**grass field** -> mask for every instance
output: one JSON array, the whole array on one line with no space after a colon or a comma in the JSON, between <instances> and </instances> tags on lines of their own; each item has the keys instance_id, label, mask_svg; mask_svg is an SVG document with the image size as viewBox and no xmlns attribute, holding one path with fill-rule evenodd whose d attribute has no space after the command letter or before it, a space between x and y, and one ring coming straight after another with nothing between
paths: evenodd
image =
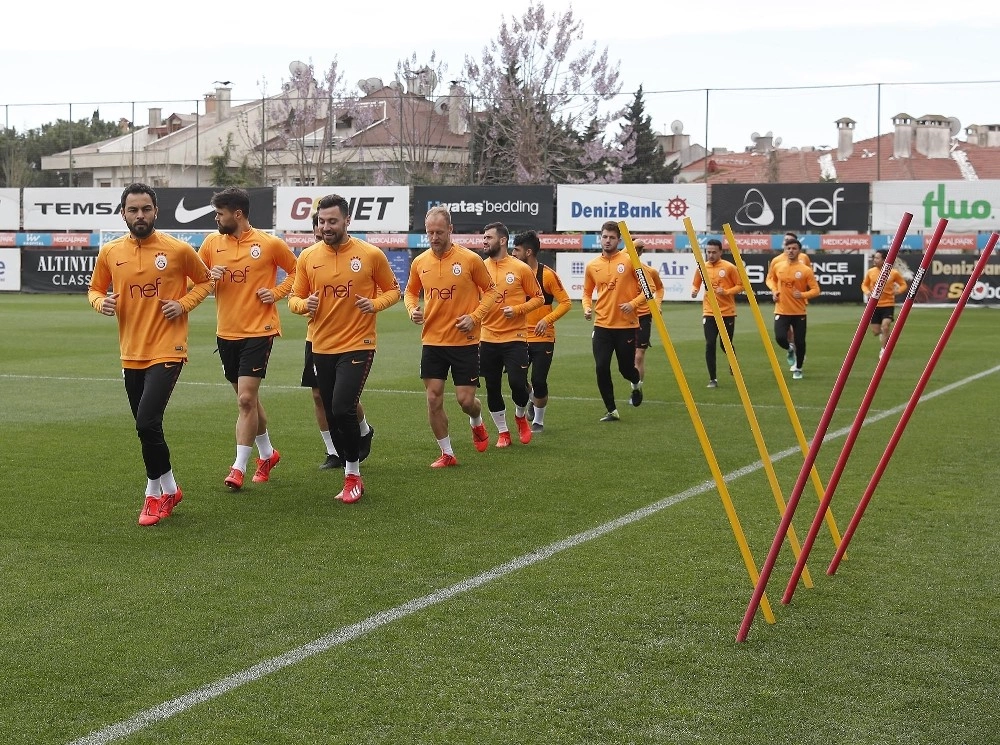
<instances>
[{"instance_id":1,"label":"grass field","mask_svg":"<svg viewBox=\"0 0 1000 745\"><path fill-rule=\"evenodd\" d=\"M649 351L645 402L637 410L626 405L627 383L616 380L623 421L603 424L588 335L579 306L560 323L545 432L529 445L477 454L453 396L447 404L460 468L428 469L437 454L417 373L420 337L399 306L380 316L379 352L363 399L376 433L372 456L363 466L367 496L351 507L332 500L343 479L316 469L324 456L307 391L300 388L303 320L284 312L285 337L277 343L262 395L282 461L269 482L229 494L222 483L234 454L235 401L214 357L214 306L208 301L191 318L191 359L167 409L166 430L185 502L159 527L137 527L145 475L120 376L115 322L90 311L83 297L2 295L3 349L0 361L0 743L105 742L120 736L130 743L997 743L1000 615L997 574L1000 465L1000 312L970 307L960 322L836 577L824 575L834 547L824 527L809 564L816 585L779 604L793 559L784 549L767 592L779 622L769 627L759 613L746 644L733 641L752 589L673 375L659 344ZM733 382L721 364L720 389L706 391L699 305L665 306L665 318L724 473L745 469L728 484L758 566L768 551L779 517ZM843 530L950 313L919 308L913 312L832 506ZM788 381L808 438L815 429L857 323L861 307L812 307L805 381ZM748 310L742 307L736 338L740 361L771 454L785 453L797 444ZM876 361L877 342L867 339L817 465L828 477ZM787 498L802 461L799 453L774 460ZM818 501L807 489L794 523L803 538Z\"/></svg>"}]
</instances>

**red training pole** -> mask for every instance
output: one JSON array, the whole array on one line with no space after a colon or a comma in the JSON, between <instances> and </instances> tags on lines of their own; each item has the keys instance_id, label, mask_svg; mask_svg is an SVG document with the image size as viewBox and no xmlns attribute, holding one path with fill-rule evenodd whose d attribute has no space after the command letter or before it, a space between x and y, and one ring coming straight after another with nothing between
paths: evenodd
<instances>
[{"instance_id":1,"label":"red training pole","mask_svg":"<svg viewBox=\"0 0 1000 745\"><path fill-rule=\"evenodd\" d=\"M884 352L877 365L830 478L820 503L820 509L813 521L805 539L800 553L810 551L819 532L824 517L830 505L854 445L858 437L898 338L901 333L923 276L929 266L947 225L947 220L941 219L938 224L923 257L917 274L909 289L901 310L900 317L894 325ZM796 571L786 587L782 602L789 603L796 588L797 573L803 571L796 564Z\"/></svg>"},{"instance_id":2,"label":"red training pole","mask_svg":"<svg viewBox=\"0 0 1000 745\"><path fill-rule=\"evenodd\" d=\"M745 641L757 608L764 593L804 488L841 395L867 329L868 324L888 275L888 270L894 262L913 217L912 213L905 212L885 259L883 270L876 285L878 292L871 295L834 386L818 427L787 503L786 508L754 589L751 601L743 618L736 641Z\"/></svg>"},{"instance_id":3,"label":"red training pole","mask_svg":"<svg viewBox=\"0 0 1000 745\"><path fill-rule=\"evenodd\" d=\"M994 249L1000 234L993 233L976 265L954 310L919 380L883 455L854 514L839 546L827 571L830 576L835 573L850 541L865 511L913 412L916 407L934 369L966 304Z\"/></svg>"}]
</instances>

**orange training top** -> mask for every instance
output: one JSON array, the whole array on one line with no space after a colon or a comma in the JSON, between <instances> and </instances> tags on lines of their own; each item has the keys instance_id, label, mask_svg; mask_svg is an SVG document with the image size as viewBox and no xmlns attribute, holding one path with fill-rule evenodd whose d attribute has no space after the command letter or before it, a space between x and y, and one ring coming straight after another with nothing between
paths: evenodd
<instances>
[{"instance_id":1,"label":"orange training top","mask_svg":"<svg viewBox=\"0 0 1000 745\"><path fill-rule=\"evenodd\" d=\"M271 289L276 301L286 297L290 291L294 280L296 257L283 240L265 232L252 228L239 237L215 233L206 237L198 253L207 267L226 266L225 274L214 283L217 311L217 337L230 340L277 335L281 333L277 303L263 303L257 295L257 289ZM275 287L279 266L289 274L279 285Z\"/></svg>"},{"instance_id":2,"label":"orange training top","mask_svg":"<svg viewBox=\"0 0 1000 745\"><path fill-rule=\"evenodd\" d=\"M497 260L490 258L485 259L486 267L496 287L498 296L483 322L481 329L481 342L501 343L519 340L527 341L529 333L528 322L528 314L543 305L543 295L536 278L527 264L506 254ZM503 313L503 308L511 306L514 314L512 318L507 318Z\"/></svg>"},{"instance_id":3,"label":"orange training top","mask_svg":"<svg viewBox=\"0 0 1000 745\"><path fill-rule=\"evenodd\" d=\"M811 267L799 261L784 261L774 263L769 272L766 281L767 286L777 294L775 313L779 315L806 315L806 300L819 296L820 290ZM802 294L799 298L794 297L792 291L797 290Z\"/></svg>"},{"instance_id":4,"label":"orange training top","mask_svg":"<svg viewBox=\"0 0 1000 745\"><path fill-rule=\"evenodd\" d=\"M736 266L728 261L721 259L713 264L706 261L706 267L708 275L708 285L715 290L722 289L722 294L716 293L716 298L720 307L721 315L725 317L737 315L736 311L735 296L744 291ZM696 294L703 284L702 272L696 271L693 278L692 292ZM712 317L713 313L706 289L706 294L703 300L703 315Z\"/></svg>"},{"instance_id":5,"label":"orange training top","mask_svg":"<svg viewBox=\"0 0 1000 745\"><path fill-rule=\"evenodd\" d=\"M654 295L653 298L656 301L657 307L661 307L665 291L659 271L651 265L641 264L647 282L653 290ZM648 299L646 304L640 306L636 311L636 315L640 317L651 314Z\"/></svg>"},{"instance_id":6,"label":"orange training top","mask_svg":"<svg viewBox=\"0 0 1000 745\"><path fill-rule=\"evenodd\" d=\"M400 298L399 285L384 253L379 247L350 236L345 243L336 247L331 247L321 242L302 252L298 259L293 286L289 299L289 309L300 315L308 315L307 301L310 295L318 294L319 305L310 323L314 353L333 354L376 348L376 314L398 302ZM374 303L375 313L363 313L355 304L359 297L371 298Z\"/></svg>"},{"instance_id":7,"label":"orange training top","mask_svg":"<svg viewBox=\"0 0 1000 745\"><path fill-rule=\"evenodd\" d=\"M627 252L619 250L608 259L603 253L592 260L586 265L582 301L585 312L592 308L596 311L594 325L605 328L637 328L638 324L636 313L624 314L618 306L627 302L635 309L646 303ZM597 300L595 306L592 297L596 290Z\"/></svg>"},{"instance_id":8,"label":"orange training top","mask_svg":"<svg viewBox=\"0 0 1000 745\"><path fill-rule=\"evenodd\" d=\"M571 301L557 273L543 264L538 264L542 277L541 286L543 294L543 305L528 313L527 319L529 343L540 342L555 342L555 322L570 311ZM543 318L547 324L546 332L542 336L535 335L535 329L538 323ZM553 308L551 303L552 298L556 300L558 304Z\"/></svg>"},{"instance_id":9,"label":"orange training top","mask_svg":"<svg viewBox=\"0 0 1000 745\"><path fill-rule=\"evenodd\" d=\"M99 251L88 292L88 301L99 313L109 288L118 295L116 314L118 320L121 357L124 368L142 369L161 362L182 362L187 360L188 313L209 295L211 287L208 271L191 245L155 230L148 238L136 239L130 234L106 243ZM186 314L174 319L166 319L162 313L161 301L178 300ZM189 280L195 284L188 291Z\"/></svg>"},{"instance_id":10,"label":"orange training top","mask_svg":"<svg viewBox=\"0 0 1000 745\"><path fill-rule=\"evenodd\" d=\"M895 305L895 295L906 292L908 285L900 273L893 267L890 272L876 307L891 307ZM882 269L873 266L867 272L862 283L862 292L869 295L874 288Z\"/></svg>"},{"instance_id":11,"label":"orange training top","mask_svg":"<svg viewBox=\"0 0 1000 745\"><path fill-rule=\"evenodd\" d=\"M403 303L410 315L418 307L422 291L424 296L424 322L421 328L422 344L434 346L466 346L479 343L481 330L477 327L465 333L454 326L460 316L471 315L478 326L495 303L499 293L482 258L475 252L453 243L439 259L430 248L412 260Z\"/></svg>"}]
</instances>

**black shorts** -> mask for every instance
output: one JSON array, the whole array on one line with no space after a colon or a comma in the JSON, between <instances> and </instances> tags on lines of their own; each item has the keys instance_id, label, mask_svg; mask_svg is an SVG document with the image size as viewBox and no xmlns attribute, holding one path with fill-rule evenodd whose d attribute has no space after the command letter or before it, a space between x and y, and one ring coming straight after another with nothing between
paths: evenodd
<instances>
[{"instance_id":1,"label":"black shorts","mask_svg":"<svg viewBox=\"0 0 1000 745\"><path fill-rule=\"evenodd\" d=\"M554 342L529 342L528 347L529 352L530 380L532 389L536 398L542 398L547 397L548 393L547 379L554 355Z\"/></svg>"},{"instance_id":2,"label":"black shorts","mask_svg":"<svg viewBox=\"0 0 1000 745\"><path fill-rule=\"evenodd\" d=\"M646 315L638 316L639 326L637 333L636 347L640 349L646 349L650 347L651 335L651 329L652 317L650 313Z\"/></svg>"},{"instance_id":3,"label":"black shorts","mask_svg":"<svg viewBox=\"0 0 1000 745\"><path fill-rule=\"evenodd\" d=\"M273 345L274 336L267 336L233 340L222 339L217 337L217 346L222 364L225 378L230 382L235 384L239 377L250 377L265 378L269 356Z\"/></svg>"},{"instance_id":4,"label":"black shorts","mask_svg":"<svg viewBox=\"0 0 1000 745\"><path fill-rule=\"evenodd\" d=\"M303 387L314 388L318 388L318 384L316 379L315 366L313 356L312 345L311 341L305 341L304 365L300 385Z\"/></svg>"},{"instance_id":5,"label":"black shorts","mask_svg":"<svg viewBox=\"0 0 1000 745\"><path fill-rule=\"evenodd\" d=\"M894 320L894 306L884 306L882 307L876 307L873 312L870 323L872 325L881 325L882 321L887 319L891 321Z\"/></svg>"},{"instance_id":6,"label":"black shorts","mask_svg":"<svg viewBox=\"0 0 1000 745\"><path fill-rule=\"evenodd\" d=\"M453 383L457 386L479 386L479 344L458 346L439 346L423 345L420 366L420 379L434 379L447 380L449 369L451 370Z\"/></svg>"}]
</instances>

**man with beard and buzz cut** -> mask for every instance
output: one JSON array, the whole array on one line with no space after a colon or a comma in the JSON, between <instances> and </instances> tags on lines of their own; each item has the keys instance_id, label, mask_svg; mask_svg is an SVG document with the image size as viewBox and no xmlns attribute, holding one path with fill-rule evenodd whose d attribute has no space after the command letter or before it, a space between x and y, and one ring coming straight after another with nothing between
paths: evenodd
<instances>
[{"instance_id":1,"label":"man with beard and buzz cut","mask_svg":"<svg viewBox=\"0 0 1000 745\"><path fill-rule=\"evenodd\" d=\"M311 317L314 369L333 443L344 464L345 479L343 489L334 498L348 504L356 502L366 493L360 472L361 432L356 410L376 352L376 315L400 300L399 285L384 252L377 247L347 234L351 211L348 201L339 195L331 194L320 199L317 206L318 226L324 241L299 257L289 305L291 312Z\"/></svg>"},{"instance_id":2,"label":"man with beard and buzz cut","mask_svg":"<svg viewBox=\"0 0 1000 745\"><path fill-rule=\"evenodd\" d=\"M211 282L208 270L190 245L154 230L157 211L155 190L144 184L134 183L124 189L121 199L121 212L130 234L103 245L96 260L88 293L88 302L98 312L107 316L117 316L124 385L141 445L146 474L145 500L138 521L141 526L150 526L171 515L174 508L182 499L182 492L175 478L163 429L164 412L187 356L188 313L210 294Z\"/></svg>"},{"instance_id":3,"label":"man with beard and buzz cut","mask_svg":"<svg viewBox=\"0 0 1000 745\"><path fill-rule=\"evenodd\" d=\"M503 374L505 370L515 407L515 418L519 439L522 444L529 444L532 438L532 430L526 416L529 399L528 372L529 363L528 336L528 313L543 305L543 296L537 281L527 264L508 255L509 231L503 223L495 222L484 227L483 237L486 267L500 295L482 322L480 338L480 370L485 381L488 408L499 432L496 448L510 447L511 442L502 390Z\"/></svg>"},{"instance_id":4,"label":"man with beard and buzz cut","mask_svg":"<svg viewBox=\"0 0 1000 745\"><path fill-rule=\"evenodd\" d=\"M425 386L429 423L441 450L440 456L430 465L434 468L458 466L449 434L449 424L443 401L444 387L450 369L458 403L469 419L474 446L478 452L485 452L489 445L489 436L482 419L482 406L476 395L480 375L479 360L480 325L499 295L483 260L478 254L452 242L453 225L448 208L436 206L426 212L425 228L430 248L415 258L411 264L404 299L410 320L421 327L422 344L420 376ZM421 293L424 300L424 307L419 306Z\"/></svg>"},{"instance_id":5,"label":"man with beard and buzz cut","mask_svg":"<svg viewBox=\"0 0 1000 745\"><path fill-rule=\"evenodd\" d=\"M618 224L612 220L603 223L600 237L602 253L586 265L582 301L586 321L594 317L592 343L599 391L607 412L599 421L604 422L620 421L620 417L615 404L614 387L611 374L611 354L616 356L620 374L632 384L630 404L638 407L643 401L642 382L634 360L639 323L635 310L646 302L628 255L619 248L621 236ZM596 305L592 298L597 292Z\"/></svg>"},{"instance_id":6,"label":"man with beard and buzz cut","mask_svg":"<svg viewBox=\"0 0 1000 745\"><path fill-rule=\"evenodd\" d=\"M238 408L236 427L236 457L223 483L234 492L242 488L246 470L255 443L259 453L252 482L268 482L271 470L280 462L280 453L272 446L267 428L268 420L259 395L261 383L265 376L274 339L282 333L276 302L288 295L294 280L296 257L282 239L252 227L250 223L250 197L245 189L231 187L214 194L211 204L215 207L218 232L205 238L199 253L213 278L217 309L217 346L225 377L236 392ZM288 273L282 282L277 285L277 274L279 267Z\"/></svg>"}]
</instances>

